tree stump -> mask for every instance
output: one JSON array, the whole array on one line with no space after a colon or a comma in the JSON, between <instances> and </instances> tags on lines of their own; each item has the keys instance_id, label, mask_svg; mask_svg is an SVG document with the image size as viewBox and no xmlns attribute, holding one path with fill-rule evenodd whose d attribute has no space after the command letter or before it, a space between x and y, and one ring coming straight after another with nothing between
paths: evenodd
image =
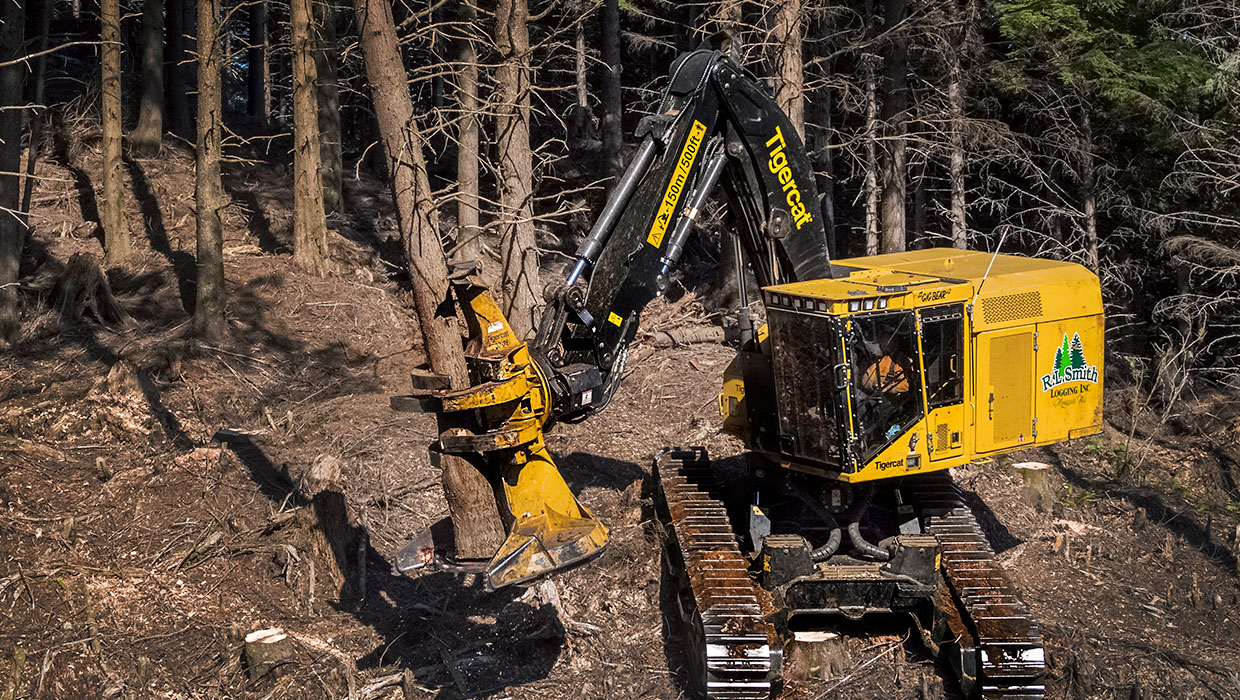
<instances>
[{"instance_id":1,"label":"tree stump","mask_svg":"<svg viewBox=\"0 0 1240 700\"><path fill-rule=\"evenodd\" d=\"M264 676L277 666L290 661L293 651L292 639L279 627L254 631L245 637L244 648L244 656L248 673L251 680L256 680Z\"/></svg>"},{"instance_id":2,"label":"tree stump","mask_svg":"<svg viewBox=\"0 0 1240 700\"><path fill-rule=\"evenodd\" d=\"M331 455L319 455L304 473L290 474L300 501L307 504L298 510L295 520L298 534L294 545L306 552L315 563L306 603L312 603L317 589L334 597L341 603L350 600L359 606L365 596L365 560L368 541L364 530L351 516L343 491L342 462ZM331 589L321 587L317 580L326 577Z\"/></svg>"},{"instance_id":3,"label":"tree stump","mask_svg":"<svg viewBox=\"0 0 1240 700\"><path fill-rule=\"evenodd\" d=\"M57 309L63 323L69 324L82 321L89 317L106 326L125 326L132 323L132 318L116 299L105 276L101 271L94 257L85 253L77 253L72 256L53 286L51 297L53 306Z\"/></svg>"}]
</instances>

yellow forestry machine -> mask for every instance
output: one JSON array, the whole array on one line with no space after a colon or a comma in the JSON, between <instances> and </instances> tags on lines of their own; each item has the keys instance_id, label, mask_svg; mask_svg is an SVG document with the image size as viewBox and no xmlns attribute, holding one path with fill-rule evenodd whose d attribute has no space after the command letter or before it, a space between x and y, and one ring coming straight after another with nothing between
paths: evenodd
<instances>
[{"instance_id":1,"label":"yellow forestry machine","mask_svg":"<svg viewBox=\"0 0 1240 700\"><path fill-rule=\"evenodd\" d=\"M396 563L403 572L430 567L477 572L491 589L522 583L589 560L604 551L609 533L570 492L546 448L543 433L558 421L580 421L604 409L617 394L643 307L664 291L708 198L721 191L734 218L739 277L748 269L760 284L766 322L755 325L742 298L736 358L727 369L718 402L724 429L743 438L749 451L749 475L741 503L722 488L703 448L670 446L654 456L658 514L667 531L663 563L675 584L695 693L708 698L769 698L778 686L783 644L790 628L881 613L907 613L930 651L951 663L966 697L1042 699L1046 666L1040 628L996 557L948 469L977 459L1100 432L1102 421L1103 312L1098 278L1080 265L1058 261L940 248L830 261L814 176L799 135L766 91L730 51L704 47L675 61L659 111L638 125L639 148L581 248L572 273L549 293L548 307L533 340L518 339L492 297L467 269L456 269L452 289L471 334L466 350L474 385L450 392L435 378L415 378L415 393L391 401L397 410L432 411L451 418L435 449L467 456L492 481L508 538L489 560L466 561L454 555L452 538L426 532L405 546Z\"/></svg>"}]
</instances>

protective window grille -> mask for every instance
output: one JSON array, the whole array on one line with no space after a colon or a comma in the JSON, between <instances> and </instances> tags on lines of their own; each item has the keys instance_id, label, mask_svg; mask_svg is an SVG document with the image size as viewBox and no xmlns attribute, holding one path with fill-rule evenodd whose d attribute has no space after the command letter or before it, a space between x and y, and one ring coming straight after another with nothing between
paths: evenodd
<instances>
[{"instance_id":1,"label":"protective window grille","mask_svg":"<svg viewBox=\"0 0 1240 700\"><path fill-rule=\"evenodd\" d=\"M1015 294L983 298L981 302L982 310L985 321L989 324L1001 323L1020 319L1036 317L1042 315L1042 302L1040 292L1035 291Z\"/></svg>"}]
</instances>

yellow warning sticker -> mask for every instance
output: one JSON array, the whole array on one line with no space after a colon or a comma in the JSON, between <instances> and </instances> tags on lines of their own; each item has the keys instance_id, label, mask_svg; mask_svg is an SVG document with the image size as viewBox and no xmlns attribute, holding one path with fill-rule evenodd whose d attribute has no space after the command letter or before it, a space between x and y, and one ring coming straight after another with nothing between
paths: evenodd
<instances>
[{"instance_id":1,"label":"yellow warning sticker","mask_svg":"<svg viewBox=\"0 0 1240 700\"><path fill-rule=\"evenodd\" d=\"M610 312L608 319L612 324L618 327L622 325L623 320L619 315L614 312Z\"/></svg>"},{"instance_id":2,"label":"yellow warning sticker","mask_svg":"<svg viewBox=\"0 0 1240 700\"><path fill-rule=\"evenodd\" d=\"M687 183L688 177L701 146L707 127L699 121L694 120L670 182L668 186L647 239L649 244L656 248L660 247L671 220L673 213Z\"/></svg>"}]
</instances>

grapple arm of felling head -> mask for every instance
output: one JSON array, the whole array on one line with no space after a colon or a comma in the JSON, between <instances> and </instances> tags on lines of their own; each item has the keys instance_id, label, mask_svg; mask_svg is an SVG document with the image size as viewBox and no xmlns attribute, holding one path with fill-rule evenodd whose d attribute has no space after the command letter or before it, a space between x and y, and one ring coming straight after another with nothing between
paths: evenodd
<instances>
[{"instance_id":1,"label":"grapple arm of felling head","mask_svg":"<svg viewBox=\"0 0 1240 700\"><path fill-rule=\"evenodd\" d=\"M392 397L393 409L458 415L440 425L473 425L473 430L455 428L442 432L436 446L442 452L460 454L479 467L494 485L508 536L489 561L463 562L452 557L451 538L428 530L409 543L397 557L397 569L407 572L433 565L481 573L491 589L519 583L580 563L599 555L608 542L608 529L575 499L546 448L543 429L548 420L550 397L547 381L525 342L519 341L489 290L472 276L461 275L452 284L469 333L465 354L473 385L462 390L447 390L445 381L423 377L419 383L427 389L411 396Z\"/></svg>"}]
</instances>

